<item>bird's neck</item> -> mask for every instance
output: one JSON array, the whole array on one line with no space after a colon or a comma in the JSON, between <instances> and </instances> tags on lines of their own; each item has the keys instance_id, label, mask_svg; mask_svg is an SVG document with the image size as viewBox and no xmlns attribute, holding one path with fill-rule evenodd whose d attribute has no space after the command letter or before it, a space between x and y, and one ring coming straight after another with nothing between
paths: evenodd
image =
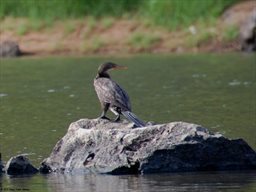
<instances>
[{"instance_id":1,"label":"bird's neck","mask_svg":"<svg viewBox=\"0 0 256 192\"><path fill-rule=\"evenodd\" d=\"M96 77L97 78L110 78L110 75L106 72L101 72L99 71Z\"/></svg>"}]
</instances>

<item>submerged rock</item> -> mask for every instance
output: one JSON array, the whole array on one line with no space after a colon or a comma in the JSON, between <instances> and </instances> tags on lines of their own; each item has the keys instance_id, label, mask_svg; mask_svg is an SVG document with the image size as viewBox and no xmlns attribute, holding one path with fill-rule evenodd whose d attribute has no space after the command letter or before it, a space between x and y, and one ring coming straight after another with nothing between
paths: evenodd
<instances>
[{"instance_id":1,"label":"submerged rock","mask_svg":"<svg viewBox=\"0 0 256 192\"><path fill-rule=\"evenodd\" d=\"M37 170L33 165L32 166L28 158L22 155L17 155L19 156L12 157L7 163L5 169L6 173L10 175L14 175L29 174L34 174L38 172L38 168Z\"/></svg>"},{"instance_id":2,"label":"submerged rock","mask_svg":"<svg viewBox=\"0 0 256 192\"><path fill-rule=\"evenodd\" d=\"M69 172L89 172L119 174L136 174L143 173L188 171L217 170L227 170L256 169L256 153L246 142L241 139L230 140L217 133L211 133L205 128L198 125L182 122L178 122L156 125L149 125L146 127L133 129L131 124L126 122L118 123L110 122L106 120L92 119L82 119L71 124L65 136L57 142L50 156L42 162L40 170L45 173L54 171Z\"/></svg>"},{"instance_id":3,"label":"submerged rock","mask_svg":"<svg viewBox=\"0 0 256 192\"><path fill-rule=\"evenodd\" d=\"M3 41L5 42L0 42L0 57L16 57L21 55L21 50L20 52L19 46L16 42L10 41Z\"/></svg>"}]
</instances>

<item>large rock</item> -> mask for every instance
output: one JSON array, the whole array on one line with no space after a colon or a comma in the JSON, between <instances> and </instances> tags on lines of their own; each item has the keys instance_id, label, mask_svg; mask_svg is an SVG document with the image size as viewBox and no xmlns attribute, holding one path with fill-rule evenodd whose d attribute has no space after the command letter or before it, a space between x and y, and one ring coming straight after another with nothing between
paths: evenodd
<instances>
[{"instance_id":1,"label":"large rock","mask_svg":"<svg viewBox=\"0 0 256 192\"><path fill-rule=\"evenodd\" d=\"M3 41L5 42L0 42L0 57L16 57L21 55L21 50L20 52L19 46L16 42L10 41Z\"/></svg>"},{"instance_id":2,"label":"large rock","mask_svg":"<svg viewBox=\"0 0 256 192\"><path fill-rule=\"evenodd\" d=\"M7 163L5 169L6 173L10 175L15 175L30 174L34 174L38 172L38 169L37 169L32 165L28 159L28 158L23 155L17 155L19 156L12 157Z\"/></svg>"},{"instance_id":3,"label":"large rock","mask_svg":"<svg viewBox=\"0 0 256 192\"><path fill-rule=\"evenodd\" d=\"M240 30L240 34L242 43L242 49L243 51L247 51L251 52L252 51L256 51L256 9L255 9L250 16L242 26Z\"/></svg>"},{"instance_id":4,"label":"large rock","mask_svg":"<svg viewBox=\"0 0 256 192\"><path fill-rule=\"evenodd\" d=\"M71 171L104 173L117 174L131 174L161 172L193 171L212 170L227 170L256 169L256 153L246 142L241 139L230 140L219 134L210 133L207 129L198 125L181 122L176 122L158 125L152 125L142 128L132 128L132 124L126 122L118 123L113 123L106 120L90 119L82 119L71 124L66 134L62 139L58 141L51 154L48 158L43 161L40 169L43 173L54 171L68 172Z\"/></svg>"},{"instance_id":5,"label":"large rock","mask_svg":"<svg viewBox=\"0 0 256 192\"><path fill-rule=\"evenodd\" d=\"M240 28L240 38L241 50L250 52L252 51L256 51L256 6L255 0L249 0L247 1L240 1L226 10L225 11L222 16L221 19L226 26L236 26L239 30Z\"/></svg>"}]
</instances>

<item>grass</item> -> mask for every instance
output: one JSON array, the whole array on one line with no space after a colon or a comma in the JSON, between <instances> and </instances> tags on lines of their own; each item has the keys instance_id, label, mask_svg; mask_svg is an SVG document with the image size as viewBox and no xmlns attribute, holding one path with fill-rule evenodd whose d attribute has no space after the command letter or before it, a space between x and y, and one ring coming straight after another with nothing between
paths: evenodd
<instances>
[{"instance_id":1,"label":"grass","mask_svg":"<svg viewBox=\"0 0 256 192\"><path fill-rule=\"evenodd\" d=\"M52 52L64 51L63 50L65 49L62 43L61 42L57 42L53 44L52 47Z\"/></svg>"},{"instance_id":2,"label":"grass","mask_svg":"<svg viewBox=\"0 0 256 192\"><path fill-rule=\"evenodd\" d=\"M32 29L34 31L39 31L45 27L46 26L44 21L36 19L35 21L35 19L31 19L29 25L30 29Z\"/></svg>"},{"instance_id":3,"label":"grass","mask_svg":"<svg viewBox=\"0 0 256 192\"><path fill-rule=\"evenodd\" d=\"M69 22L65 24L67 25L64 26L64 32L65 36L66 36L72 33L76 30L76 27L74 23L73 22Z\"/></svg>"},{"instance_id":4,"label":"grass","mask_svg":"<svg viewBox=\"0 0 256 192\"><path fill-rule=\"evenodd\" d=\"M96 52L102 47L106 45L105 41L99 38L93 38L92 40L88 41L89 40L84 40L81 46L82 51L85 52L89 52L91 53Z\"/></svg>"},{"instance_id":5,"label":"grass","mask_svg":"<svg viewBox=\"0 0 256 192\"><path fill-rule=\"evenodd\" d=\"M227 27L224 31L222 39L225 41L231 41L237 39L239 35L239 30L237 26L231 26Z\"/></svg>"},{"instance_id":6,"label":"grass","mask_svg":"<svg viewBox=\"0 0 256 192\"><path fill-rule=\"evenodd\" d=\"M91 33L96 26L97 24L97 20L93 17L88 17L86 25L87 27L86 33L83 35L86 37Z\"/></svg>"},{"instance_id":7,"label":"grass","mask_svg":"<svg viewBox=\"0 0 256 192\"><path fill-rule=\"evenodd\" d=\"M102 40L98 38L95 38L92 42L92 47L91 48L93 49L90 49L94 52L98 50L105 45L105 42Z\"/></svg>"},{"instance_id":8,"label":"grass","mask_svg":"<svg viewBox=\"0 0 256 192\"><path fill-rule=\"evenodd\" d=\"M1 25L0 30L1 32L6 31L10 31L15 30L15 27L17 27L17 25L15 26L13 23L13 19L11 18L7 18L0 21L0 27Z\"/></svg>"},{"instance_id":9,"label":"grass","mask_svg":"<svg viewBox=\"0 0 256 192\"><path fill-rule=\"evenodd\" d=\"M135 27L129 27L129 23L125 26L129 30L129 34L121 34L126 37L113 43L124 45L132 50L149 50L155 46L159 47L162 44L169 49L180 47L191 47L204 45L217 39L226 42L232 41L238 37L238 29L232 26L225 29L221 28L221 32L216 32L209 30L212 26L216 26L218 16L228 7L239 0L117 0L108 0L108 4L105 0L99 0L95 1L89 0L65 0L65 4L60 0L1 0L0 13L1 31L13 31L21 37L31 31L46 32L49 30L51 34L56 29L60 29L62 33L63 39L67 37L81 38L78 44L82 51L87 52L96 52L107 45L111 44L111 41L104 36L99 39L98 35L104 32L112 37L111 30L106 30L115 25L118 31L118 18L129 20L138 21ZM189 33L188 30L191 26L196 26L197 30L195 34ZM160 35L156 35L154 31L158 27L164 32ZM63 46L56 44L56 49ZM169 35L174 33L174 37ZM167 34L168 36L162 35Z\"/></svg>"},{"instance_id":10,"label":"grass","mask_svg":"<svg viewBox=\"0 0 256 192\"><path fill-rule=\"evenodd\" d=\"M198 47L209 42L217 36L217 34L213 32L209 31L202 31L204 32L196 33L198 34L188 36L187 40L185 41L188 47L194 47L194 46Z\"/></svg>"},{"instance_id":11,"label":"grass","mask_svg":"<svg viewBox=\"0 0 256 192\"><path fill-rule=\"evenodd\" d=\"M17 35L22 36L26 34L29 30L29 28L27 24L26 23L22 23L18 25L16 31Z\"/></svg>"},{"instance_id":12,"label":"grass","mask_svg":"<svg viewBox=\"0 0 256 192\"><path fill-rule=\"evenodd\" d=\"M49 28L54 24L46 20L32 19L28 19L24 18L20 19L15 19L11 17L9 17L0 21L0 25L1 27L0 31L15 31L17 35L21 35L20 36L24 35L29 32L34 31L40 31L40 30Z\"/></svg>"},{"instance_id":13,"label":"grass","mask_svg":"<svg viewBox=\"0 0 256 192\"><path fill-rule=\"evenodd\" d=\"M115 20L113 19L115 18L107 17L105 18L103 18L102 22L101 20L103 28L106 29L110 28L113 24Z\"/></svg>"},{"instance_id":14,"label":"grass","mask_svg":"<svg viewBox=\"0 0 256 192\"><path fill-rule=\"evenodd\" d=\"M153 35L147 34L137 32L133 34L131 34L133 35L129 38L128 43L133 47L137 49L145 49L149 48L155 44L161 41L161 38L157 36Z\"/></svg>"},{"instance_id":15,"label":"grass","mask_svg":"<svg viewBox=\"0 0 256 192\"><path fill-rule=\"evenodd\" d=\"M195 22L199 20L205 22L213 19L218 17L226 8L236 2L238 0L166 0L160 1L154 0L144 1L143 11L143 15L152 20L155 24L159 24L167 27L171 29L175 29L181 26L188 26Z\"/></svg>"},{"instance_id":16,"label":"grass","mask_svg":"<svg viewBox=\"0 0 256 192\"><path fill-rule=\"evenodd\" d=\"M121 16L125 12L129 12L135 10L138 4L139 4L144 0L118 0L120 1L112 0L108 0L107 4L105 0L99 0L95 1L89 0L65 0L65 3L61 0L39 0L41 1L35 0L1 0L0 17L3 17L9 15L16 17L44 18L64 19L67 18L76 18L90 15L95 17L106 16L106 15L111 16Z\"/></svg>"},{"instance_id":17,"label":"grass","mask_svg":"<svg viewBox=\"0 0 256 192\"><path fill-rule=\"evenodd\" d=\"M184 41L184 46L189 48L194 47L199 47L203 45L205 45L212 42L212 41L217 40L219 39L222 32L218 27L219 25L216 20L212 19L210 19L209 22L206 23L202 20L197 21L197 22L181 31L185 32L184 33L183 35Z\"/></svg>"},{"instance_id":18,"label":"grass","mask_svg":"<svg viewBox=\"0 0 256 192\"><path fill-rule=\"evenodd\" d=\"M0 13L0 19L7 16L18 17L26 17L36 19L41 19L53 21L57 19L80 18L87 16L91 16L96 18L101 17L105 17L109 19L103 20L103 24L107 27L111 26L113 22L109 17L113 17L114 18L126 16L133 17L138 17L152 21L156 25L161 25L171 29L180 27L181 26L187 26L196 21L201 20L206 22L217 17L229 6L238 1L239 0L117 0L108 0L107 4L105 0L99 0L95 1L89 0L65 0L65 4L60 0L46 0L42 1L34 0L1 0Z\"/></svg>"}]
</instances>

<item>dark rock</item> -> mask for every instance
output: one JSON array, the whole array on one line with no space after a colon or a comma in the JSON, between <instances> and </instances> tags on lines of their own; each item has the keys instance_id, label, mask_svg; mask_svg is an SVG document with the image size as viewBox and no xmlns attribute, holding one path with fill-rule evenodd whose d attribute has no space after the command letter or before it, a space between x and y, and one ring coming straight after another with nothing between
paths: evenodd
<instances>
[{"instance_id":1,"label":"dark rock","mask_svg":"<svg viewBox=\"0 0 256 192\"><path fill-rule=\"evenodd\" d=\"M251 51L256 51L256 9L255 9L248 19L244 23L241 27L240 32L242 46L242 50L244 51L253 52Z\"/></svg>"},{"instance_id":2,"label":"dark rock","mask_svg":"<svg viewBox=\"0 0 256 192\"><path fill-rule=\"evenodd\" d=\"M7 174L12 175L32 174L34 174L38 172L38 169L37 169L32 165L31 164L27 157L26 157L22 155L17 155L19 156L12 157L7 163L5 169Z\"/></svg>"},{"instance_id":3,"label":"dark rock","mask_svg":"<svg viewBox=\"0 0 256 192\"><path fill-rule=\"evenodd\" d=\"M0 43L0 57L16 57L21 55L21 50L20 52L19 46L16 42L10 41L5 41Z\"/></svg>"},{"instance_id":4,"label":"dark rock","mask_svg":"<svg viewBox=\"0 0 256 192\"><path fill-rule=\"evenodd\" d=\"M4 165L3 167L1 152L0 154L0 174L4 172Z\"/></svg>"},{"instance_id":5,"label":"dark rock","mask_svg":"<svg viewBox=\"0 0 256 192\"><path fill-rule=\"evenodd\" d=\"M230 140L217 133L211 133L205 128L198 125L181 122L176 122L158 125L149 125L143 128L132 128L132 124L125 122L119 123L115 123L104 120L95 119L91 120L87 119L83 119L71 124L66 134L55 146L50 156L42 162L41 170L48 171L71 172L89 172L119 174L132 174L160 172L201 171L207 170L211 171L216 170L229 170L256 169L256 153L246 142L241 139Z\"/></svg>"},{"instance_id":6,"label":"dark rock","mask_svg":"<svg viewBox=\"0 0 256 192\"><path fill-rule=\"evenodd\" d=\"M52 171L51 167L44 163L42 163L39 169L39 172L43 174L47 174L52 172Z\"/></svg>"}]
</instances>

